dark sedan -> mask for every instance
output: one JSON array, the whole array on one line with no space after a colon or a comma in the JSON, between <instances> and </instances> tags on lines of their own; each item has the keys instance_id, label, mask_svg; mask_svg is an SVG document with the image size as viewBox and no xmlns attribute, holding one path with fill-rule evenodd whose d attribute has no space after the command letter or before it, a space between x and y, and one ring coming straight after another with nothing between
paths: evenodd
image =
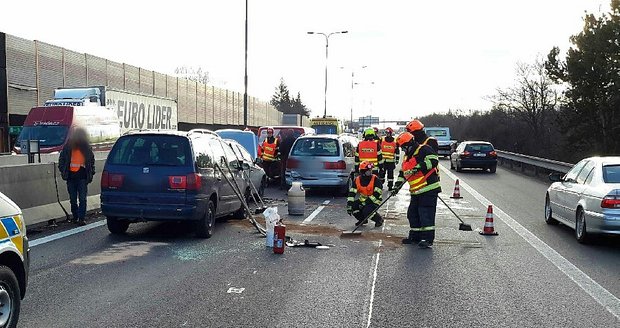
<instances>
[{"instance_id":1,"label":"dark sedan","mask_svg":"<svg viewBox=\"0 0 620 328\"><path fill-rule=\"evenodd\" d=\"M465 168L479 168L484 170L488 170L492 173L496 173L497 161L497 154L492 144L488 142L480 141L466 141L461 143L460 143L455 152L452 153L450 159L450 165L451 169L456 169L457 172L461 172Z\"/></svg>"}]
</instances>

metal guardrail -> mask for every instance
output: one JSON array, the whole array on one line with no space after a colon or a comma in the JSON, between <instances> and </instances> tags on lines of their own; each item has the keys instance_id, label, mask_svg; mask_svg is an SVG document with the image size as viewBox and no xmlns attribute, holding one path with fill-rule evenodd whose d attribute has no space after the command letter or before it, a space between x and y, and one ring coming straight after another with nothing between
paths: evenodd
<instances>
[{"instance_id":1,"label":"metal guardrail","mask_svg":"<svg viewBox=\"0 0 620 328\"><path fill-rule=\"evenodd\" d=\"M496 150L499 158L523 164L529 165L535 168L535 169L540 168L556 172L567 173L574 165L574 164L557 161L526 155L504 151Z\"/></svg>"}]
</instances>

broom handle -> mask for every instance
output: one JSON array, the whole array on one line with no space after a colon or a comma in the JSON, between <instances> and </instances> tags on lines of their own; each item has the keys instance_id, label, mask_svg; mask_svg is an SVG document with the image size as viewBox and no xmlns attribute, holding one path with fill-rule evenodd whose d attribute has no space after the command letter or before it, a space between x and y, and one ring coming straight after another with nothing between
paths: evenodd
<instances>
[{"instance_id":1,"label":"broom handle","mask_svg":"<svg viewBox=\"0 0 620 328\"><path fill-rule=\"evenodd\" d=\"M451 207L438 195L438 197L442 202L454 215L461 223L465 224L465 223L459 216L455 211L453 211Z\"/></svg>"},{"instance_id":2,"label":"broom handle","mask_svg":"<svg viewBox=\"0 0 620 328\"><path fill-rule=\"evenodd\" d=\"M382 203L375 208L362 222L364 222L368 220L385 204L393 195L391 192L390 194L386 199L382 201ZM356 227L351 233L355 232L360 226L361 228L361 224L357 226Z\"/></svg>"}]
</instances>

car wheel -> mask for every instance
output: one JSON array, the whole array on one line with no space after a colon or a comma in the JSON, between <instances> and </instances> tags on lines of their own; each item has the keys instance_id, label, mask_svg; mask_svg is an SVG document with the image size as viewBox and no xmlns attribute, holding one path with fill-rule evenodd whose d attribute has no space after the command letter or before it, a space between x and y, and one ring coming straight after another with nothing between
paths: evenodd
<instances>
[{"instance_id":1,"label":"car wheel","mask_svg":"<svg viewBox=\"0 0 620 328\"><path fill-rule=\"evenodd\" d=\"M205 213L202 219L197 222L196 233L197 237L202 238L208 238L212 236L214 228L215 222L215 207L212 201L209 200Z\"/></svg>"},{"instance_id":2,"label":"car wheel","mask_svg":"<svg viewBox=\"0 0 620 328\"><path fill-rule=\"evenodd\" d=\"M588 235L587 231L585 213L583 209L578 209L576 217L576 221L575 232L576 238L579 243L586 243L588 240Z\"/></svg>"},{"instance_id":3,"label":"car wheel","mask_svg":"<svg viewBox=\"0 0 620 328\"><path fill-rule=\"evenodd\" d=\"M497 166L495 165L491 166L489 168L490 173L496 173Z\"/></svg>"},{"instance_id":4,"label":"car wheel","mask_svg":"<svg viewBox=\"0 0 620 328\"><path fill-rule=\"evenodd\" d=\"M123 234L127 231L129 226L129 222L125 220L120 220L116 218L111 217L107 217L106 222L107 220L107 226L110 233L115 234Z\"/></svg>"},{"instance_id":5,"label":"car wheel","mask_svg":"<svg viewBox=\"0 0 620 328\"><path fill-rule=\"evenodd\" d=\"M545 222L550 225L557 225L558 223L558 221L552 217L552 209L551 209L549 196L547 194L545 201Z\"/></svg>"},{"instance_id":6,"label":"car wheel","mask_svg":"<svg viewBox=\"0 0 620 328\"><path fill-rule=\"evenodd\" d=\"M16 327L19 317L21 301L19 286L17 279L13 271L7 267L2 265L0 268L0 327Z\"/></svg>"},{"instance_id":7,"label":"car wheel","mask_svg":"<svg viewBox=\"0 0 620 328\"><path fill-rule=\"evenodd\" d=\"M352 178L350 175L347 181L346 185L342 186L341 186L339 191L340 195L346 196L351 188L352 186Z\"/></svg>"}]
</instances>

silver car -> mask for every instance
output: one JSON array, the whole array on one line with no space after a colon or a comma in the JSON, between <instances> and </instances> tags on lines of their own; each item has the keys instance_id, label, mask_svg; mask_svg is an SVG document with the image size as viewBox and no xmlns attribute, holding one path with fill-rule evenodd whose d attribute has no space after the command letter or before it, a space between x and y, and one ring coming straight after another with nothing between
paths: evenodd
<instances>
[{"instance_id":1,"label":"silver car","mask_svg":"<svg viewBox=\"0 0 620 328\"><path fill-rule=\"evenodd\" d=\"M224 139L225 142L230 145L238 159L238 160L242 161L244 170L245 170L244 176L247 177L248 175L254 187L253 187L248 184L249 189L245 192L255 189L261 197L264 195L264 191L266 186L267 180L265 171L260 166L256 164L249 152L240 144L236 141L231 139ZM247 195L249 199L249 194Z\"/></svg>"},{"instance_id":2,"label":"silver car","mask_svg":"<svg viewBox=\"0 0 620 328\"><path fill-rule=\"evenodd\" d=\"M355 155L355 150L357 146L357 139L349 136L323 135L309 135L298 138L291 149L286 165L285 179L287 185L291 185L295 181L301 181L304 187L336 187L340 193L345 194L349 189L352 183L352 173L354 169Z\"/></svg>"},{"instance_id":3,"label":"silver car","mask_svg":"<svg viewBox=\"0 0 620 328\"><path fill-rule=\"evenodd\" d=\"M591 157L583 160L578 163L564 176L555 173L550 175L550 180L554 182L547 190L545 205L545 221L549 224L556 224L560 222L574 228L577 240L582 243L586 242L591 234L600 233L620 235L620 157Z\"/></svg>"}]
</instances>

